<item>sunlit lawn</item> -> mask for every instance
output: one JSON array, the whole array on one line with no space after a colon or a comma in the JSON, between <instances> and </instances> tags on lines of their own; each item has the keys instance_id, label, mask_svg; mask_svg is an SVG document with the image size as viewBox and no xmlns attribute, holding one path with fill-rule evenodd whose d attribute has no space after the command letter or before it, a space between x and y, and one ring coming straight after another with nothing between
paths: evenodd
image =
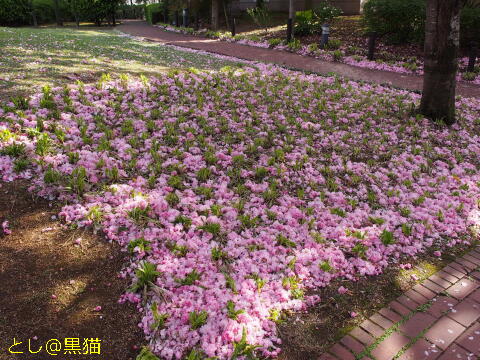
<instances>
[{"instance_id":1,"label":"sunlit lawn","mask_svg":"<svg viewBox=\"0 0 480 360\"><path fill-rule=\"evenodd\" d=\"M186 68L193 67L206 70L217 69L228 65L234 66L239 64L210 56L181 51L151 42L141 41L126 37L114 30L60 28L10 28L0 27L0 99L4 100L12 96L27 95L46 84L53 86L68 82L74 82L78 79L88 83L94 81L103 73L117 74L126 73L133 75L152 75L167 71L174 68Z\"/></svg>"}]
</instances>

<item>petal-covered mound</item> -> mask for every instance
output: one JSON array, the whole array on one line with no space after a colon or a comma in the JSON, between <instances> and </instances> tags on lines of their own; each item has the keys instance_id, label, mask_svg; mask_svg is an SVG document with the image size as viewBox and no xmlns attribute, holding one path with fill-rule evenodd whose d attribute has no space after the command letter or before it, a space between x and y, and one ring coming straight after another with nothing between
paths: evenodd
<instances>
[{"instance_id":1,"label":"petal-covered mound","mask_svg":"<svg viewBox=\"0 0 480 360\"><path fill-rule=\"evenodd\" d=\"M470 240L469 228L477 222L478 211L480 135L480 100L458 98L459 123L449 129L413 114L420 95L401 90L262 66L214 73L174 73L136 82L123 78L113 82L104 77L96 86L78 85L43 91L28 102L17 100L0 112L0 165L2 179L32 178L32 189L42 196L69 201L61 213L66 221L80 226L93 225L133 254L131 263L123 274L132 278L132 287L122 299L137 302L143 317L141 324L155 353L165 359L178 359L190 353L229 359L256 351L275 357L279 350L275 324L282 309L301 310L322 299L309 295L309 289L325 286L335 277L349 278L377 274L403 256L413 256L431 247L437 249Z\"/></svg>"}]
</instances>

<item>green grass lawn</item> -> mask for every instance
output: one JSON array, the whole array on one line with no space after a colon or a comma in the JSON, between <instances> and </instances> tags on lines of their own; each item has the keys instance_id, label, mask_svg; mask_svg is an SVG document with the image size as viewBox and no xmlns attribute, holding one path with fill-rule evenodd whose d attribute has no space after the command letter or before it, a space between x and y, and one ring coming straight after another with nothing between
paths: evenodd
<instances>
[{"instance_id":1,"label":"green grass lawn","mask_svg":"<svg viewBox=\"0 0 480 360\"><path fill-rule=\"evenodd\" d=\"M205 70L212 70L227 66L240 66L240 64L210 56L177 50L151 42L141 41L126 37L115 31L95 28L77 30L72 28L10 28L0 27L0 100L5 100L13 96L27 96L47 84L53 86L74 82L78 79L86 83L95 81L103 72L115 75L124 73L134 75L153 75L173 69L194 67Z\"/></svg>"}]
</instances>

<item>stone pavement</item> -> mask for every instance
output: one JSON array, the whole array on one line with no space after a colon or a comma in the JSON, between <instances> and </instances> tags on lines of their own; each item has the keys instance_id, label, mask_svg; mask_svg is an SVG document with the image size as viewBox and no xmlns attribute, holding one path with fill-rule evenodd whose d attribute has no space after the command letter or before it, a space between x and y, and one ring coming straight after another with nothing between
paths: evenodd
<instances>
[{"instance_id":1,"label":"stone pavement","mask_svg":"<svg viewBox=\"0 0 480 360\"><path fill-rule=\"evenodd\" d=\"M477 248L446 266L445 268L415 286L355 328L317 360L350 360L361 359L390 360L394 359L405 360L456 360L460 359L471 360L480 359L480 270L480 248Z\"/></svg>"},{"instance_id":2,"label":"stone pavement","mask_svg":"<svg viewBox=\"0 0 480 360\"><path fill-rule=\"evenodd\" d=\"M118 26L117 29L130 35L142 37L151 41L210 52L252 61L272 63L294 69L304 70L322 74L335 73L354 80L371 82L391 85L395 87L417 91L421 91L423 84L423 76L403 74L385 71L362 68L340 63L322 61L311 57L294 54L289 52L243 45L229 42L170 32L154 27L143 21L135 20L124 20L122 25ZM470 97L480 97L480 86L459 82L457 86L457 94Z\"/></svg>"}]
</instances>

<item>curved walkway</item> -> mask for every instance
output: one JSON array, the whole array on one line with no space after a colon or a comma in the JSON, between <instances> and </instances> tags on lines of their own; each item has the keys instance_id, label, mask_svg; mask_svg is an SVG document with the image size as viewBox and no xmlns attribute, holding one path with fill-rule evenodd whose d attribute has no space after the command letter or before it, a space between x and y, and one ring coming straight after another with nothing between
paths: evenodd
<instances>
[{"instance_id":1,"label":"curved walkway","mask_svg":"<svg viewBox=\"0 0 480 360\"><path fill-rule=\"evenodd\" d=\"M352 360L359 359L390 360L394 359L403 360L473 360L480 359L480 250L478 248L457 259L435 274L412 288L355 328L324 354L317 360Z\"/></svg>"},{"instance_id":2,"label":"curved walkway","mask_svg":"<svg viewBox=\"0 0 480 360\"><path fill-rule=\"evenodd\" d=\"M322 61L314 58L277 50L261 48L194 36L170 32L154 27L143 21L133 20L126 20L117 29L130 35L142 37L156 42L205 51L252 61L258 61L268 63L272 63L294 69L304 70L322 74L335 73L354 80L371 82L391 85L395 87L417 91L421 91L423 83L423 76L402 74L392 72L362 68L351 66L346 64ZM469 97L480 97L480 86L459 82L457 86L457 94Z\"/></svg>"}]
</instances>

